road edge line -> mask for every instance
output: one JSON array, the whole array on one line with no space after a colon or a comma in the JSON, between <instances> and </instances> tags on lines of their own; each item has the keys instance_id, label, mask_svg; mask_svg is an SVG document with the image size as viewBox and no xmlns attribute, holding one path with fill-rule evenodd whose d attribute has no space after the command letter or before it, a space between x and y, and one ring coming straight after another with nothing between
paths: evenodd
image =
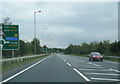
<instances>
[{"instance_id":1,"label":"road edge line","mask_svg":"<svg viewBox=\"0 0 120 84\"><path fill-rule=\"evenodd\" d=\"M1 82L0 83L1 84L6 82L12 79L26 71L30 69L40 63L48 58L49 57L45 58L30 66L19 72L10 77L6 79Z\"/></svg>"}]
</instances>

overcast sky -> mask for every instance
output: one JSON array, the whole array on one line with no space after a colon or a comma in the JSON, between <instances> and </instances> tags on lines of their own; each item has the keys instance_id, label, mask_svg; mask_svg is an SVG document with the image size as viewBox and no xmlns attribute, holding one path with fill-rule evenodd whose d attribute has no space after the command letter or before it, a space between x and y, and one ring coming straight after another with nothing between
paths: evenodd
<instances>
[{"instance_id":1,"label":"overcast sky","mask_svg":"<svg viewBox=\"0 0 120 84\"><path fill-rule=\"evenodd\" d=\"M63 48L67 47L70 44L80 44L84 42L88 42L108 40L112 41L117 40L118 40L118 3L116 2L4 2L0 5L2 5L2 17L0 14L0 18L10 17L13 24L19 25L20 27L20 39L24 40L25 41L30 41L33 39L34 35L33 29L34 27L34 23L33 25L34 20L33 16L35 11L43 11L40 13L36 13L37 31L37 37L40 41L43 46L43 30L44 32L44 44L46 44L46 36L47 38L47 43L48 47L52 47Z\"/></svg>"}]
</instances>

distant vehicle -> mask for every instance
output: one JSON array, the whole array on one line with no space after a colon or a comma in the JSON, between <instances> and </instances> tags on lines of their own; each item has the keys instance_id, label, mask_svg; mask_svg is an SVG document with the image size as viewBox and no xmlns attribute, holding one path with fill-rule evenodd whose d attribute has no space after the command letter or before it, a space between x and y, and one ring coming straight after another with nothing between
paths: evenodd
<instances>
[{"instance_id":1,"label":"distant vehicle","mask_svg":"<svg viewBox=\"0 0 120 84\"><path fill-rule=\"evenodd\" d=\"M91 52L89 56L90 56L89 59L89 61L93 61L98 60L99 61L103 61L103 56L98 52Z\"/></svg>"}]
</instances>

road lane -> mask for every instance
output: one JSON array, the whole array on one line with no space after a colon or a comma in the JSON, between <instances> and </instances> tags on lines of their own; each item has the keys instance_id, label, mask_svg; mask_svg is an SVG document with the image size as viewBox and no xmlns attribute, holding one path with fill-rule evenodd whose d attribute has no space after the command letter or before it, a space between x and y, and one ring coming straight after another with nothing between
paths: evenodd
<instances>
[{"instance_id":1,"label":"road lane","mask_svg":"<svg viewBox=\"0 0 120 84\"><path fill-rule=\"evenodd\" d=\"M67 63L65 63L62 59L55 55L51 55L50 57L49 55L49 58L40 63L28 70L12 79L7 82L86 82L86 80L81 76L77 73L75 72L73 68L67 65Z\"/></svg>"},{"instance_id":2,"label":"road lane","mask_svg":"<svg viewBox=\"0 0 120 84\"><path fill-rule=\"evenodd\" d=\"M41 60L45 58L43 57L41 57L31 62L19 67L13 69L6 72L2 74L2 80L4 80L8 78L21 71L32 65ZM47 57L47 56L46 55L46 57ZM3 67L4 67L4 66L3 65Z\"/></svg>"},{"instance_id":3,"label":"road lane","mask_svg":"<svg viewBox=\"0 0 120 84\"><path fill-rule=\"evenodd\" d=\"M110 70L110 68L116 70L118 70L119 72L120 63L116 62L106 61L104 60L103 62L95 61L88 61L89 59L85 57L73 56L68 55L64 55L62 56L69 57L71 60L73 58L80 61L84 62L88 63L86 62L96 65L101 66L105 68L109 68Z\"/></svg>"},{"instance_id":4,"label":"road lane","mask_svg":"<svg viewBox=\"0 0 120 84\"><path fill-rule=\"evenodd\" d=\"M107 82L116 81L120 81L119 78L120 78L120 74L118 66L119 63L110 62L102 61L104 62L92 61L88 61L88 58L76 56L66 55L58 54L59 57L67 62L73 67L74 67L84 74L85 75L92 81L90 82Z\"/></svg>"}]
</instances>

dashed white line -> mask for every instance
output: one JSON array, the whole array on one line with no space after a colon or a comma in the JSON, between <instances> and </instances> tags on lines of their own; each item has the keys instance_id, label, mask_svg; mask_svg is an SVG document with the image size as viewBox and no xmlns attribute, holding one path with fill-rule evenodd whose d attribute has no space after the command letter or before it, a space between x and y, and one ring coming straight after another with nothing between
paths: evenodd
<instances>
[{"instance_id":1,"label":"dashed white line","mask_svg":"<svg viewBox=\"0 0 120 84\"><path fill-rule=\"evenodd\" d=\"M74 68L75 71L87 81L90 81L90 79L89 79L81 73L76 69Z\"/></svg>"},{"instance_id":2,"label":"dashed white line","mask_svg":"<svg viewBox=\"0 0 120 84\"><path fill-rule=\"evenodd\" d=\"M81 73L76 69L74 68L73 70L75 71L87 81L90 81L90 79L89 79ZM73 66L66 61L66 60L62 60L65 62L70 66ZM84 61L83 60L83 62L84 62Z\"/></svg>"},{"instance_id":3,"label":"dashed white line","mask_svg":"<svg viewBox=\"0 0 120 84\"><path fill-rule=\"evenodd\" d=\"M65 62L66 62L66 60L62 60Z\"/></svg>"},{"instance_id":4,"label":"dashed white line","mask_svg":"<svg viewBox=\"0 0 120 84\"><path fill-rule=\"evenodd\" d=\"M72 66L72 65L67 62L68 65L71 66Z\"/></svg>"},{"instance_id":5,"label":"dashed white line","mask_svg":"<svg viewBox=\"0 0 120 84\"><path fill-rule=\"evenodd\" d=\"M107 75L118 76L120 74L112 74L100 73L84 73L86 74L90 74L101 75Z\"/></svg>"},{"instance_id":6,"label":"dashed white line","mask_svg":"<svg viewBox=\"0 0 120 84\"><path fill-rule=\"evenodd\" d=\"M120 81L120 80L116 79L112 79L100 78L89 78L91 79L98 80L102 80L113 81Z\"/></svg>"},{"instance_id":7,"label":"dashed white line","mask_svg":"<svg viewBox=\"0 0 120 84\"><path fill-rule=\"evenodd\" d=\"M25 69L10 77L6 79L1 82L0 83L1 84L6 82L12 79L26 71L30 69L40 63L48 58L49 57L45 58L32 65Z\"/></svg>"}]
</instances>

